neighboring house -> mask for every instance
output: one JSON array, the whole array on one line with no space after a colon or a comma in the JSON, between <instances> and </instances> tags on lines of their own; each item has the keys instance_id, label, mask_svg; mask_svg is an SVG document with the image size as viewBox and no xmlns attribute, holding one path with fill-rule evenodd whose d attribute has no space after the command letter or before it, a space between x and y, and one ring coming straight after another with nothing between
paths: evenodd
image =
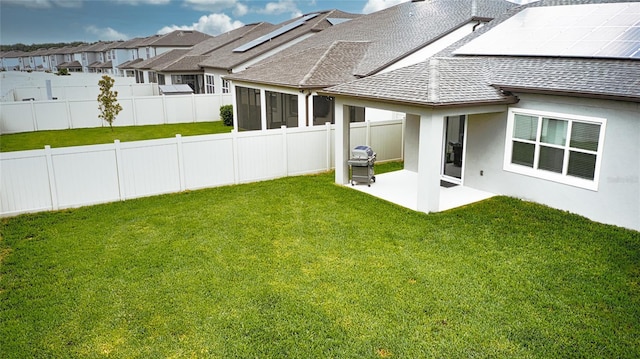
<instances>
[{"instance_id":1,"label":"neighboring house","mask_svg":"<svg viewBox=\"0 0 640 359\"><path fill-rule=\"evenodd\" d=\"M196 45L213 37L197 31L189 30L177 30L164 35L154 35L142 41L138 44L138 55L145 60L134 64L125 65L135 70L137 83L151 82L158 83L156 71L151 67L175 61L178 55L183 56ZM193 87L196 87L197 81L193 80ZM168 56L163 56L169 53L172 54ZM122 69L128 69L123 67Z\"/></svg>"},{"instance_id":2,"label":"neighboring house","mask_svg":"<svg viewBox=\"0 0 640 359\"><path fill-rule=\"evenodd\" d=\"M208 39L196 45L182 57L173 62L158 64L151 69L157 73L158 81L158 85L181 84L193 82L203 85L201 86L192 86L201 91L196 93L229 93L229 88L227 84L226 88L221 81L220 77L216 78L211 74L205 74L203 69L199 64L207 59L211 56L215 56L215 51L223 47L241 39L247 40L251 33L259 31L265 27L273 29L274 25L266 23L254 23L242 27Z\"/></svg>"},{"instance_id":3,"label":"neighboring house","mask_svg":"<svg viewBox=\"0 0 640 359\"><path fill-rule=\"evenodd\" d=\"M288 49L311 38L316 37L340 23L361 17L361 15L347 13L337 10L327 10L304 15L276 25L265 23L258 24L243 36L208 53L208 57L198 64L202 69L210 90L226 92L230 91L229 82L222 79L225 75L238 73L257 63Z\"/></svg>"},{"instance_id":4,"label":"neighboring house","mask_svg":"<svg viewBox=\"0 0 640 359\"><path fill-rule=\"evenodd\" d=\"M0 55L0 68L7 71L17 71L21 70L20 66L22 62L20 60L23 54L23 51L10 51L6 52L2 52Z\"/></svg>"},{"instance_id":5,"label":"neighboring house","mask_svg":"<svg viewBox=\"0 0 640 359\"><path fill-rule=\"evenodd\" d=\"M592 1L543 0L516 9L425 62L408 67L328 88L322 94L335 97L336 129L336 183L348 184L348 161L350 146L348 115L348 106L366 106L406 113L405 146L405 170L418 174L414 189L418 211L435 212L440 210L441 181L487 192L530 200L582 215L597 221L640 230L640 30L640 3L599 3Z\"/></svg>"},{"instance_id":6,"label":"neighboring house","mask_svg":"<svg viewBox=\"0 0 640 359\"><path fill-rule=\"evenodd\" d=\"M135 76L135 72L132 68L128 67L134 61L140 62L143 60L137 57L137 44L144 40L146 38L135 38L125 41L121 41L113 43L110 50L112 65L112 73L126 77L131 77Z\"/></svg>"},{"instance_id":7,"label":"neighboring house","mask_svg":"<svg viewBox=\"0 0 640 359\"><path fill-rule=\"evenodd\" d=\"M84 48L83 59L87 64L83 63L83 67L87 70L84 72L95 73L99 73L103 72L103 66L106 62L110 62L110 57L111 55L110 50L111 42L104 42L100 41L90 45ZM112 68L109 65L108 68ZM108 67L104 67L106 69Z\"/></svg>"},{"instance_id":8,"label":"neighboring house","mask_svg":"<svg viewBox=\"0 0 640 359\"><path fill-rule=\"evenodd\" d=\"M322 96L317 93L324 88L380 73L421 61L480 28L490 20L506 12L516 4L501 0L434 0L406 2L381 11L340 23L267 59L239 73L226 76L233 84L235 118L239 120L236 127L247 130L263 130L283 127L300 127L334 123L333 100L330 96ZM375 111L361 107L351 107L350 118L353 122L369 119L392 119L397 116L391 111ZM329 18L324 22L331 22L336 20Z\"/></svg>"},{"instance_id":9,"label":"neighboring house","mask_svg":"<svg viewBox=\"0 0 640 359\"><path fill-rule=\"evenodd\" d=\"M54 72L58 72L58 65L62 64L62 63L66 62L65 58L65 54L66 54L69 47L63 47L61 48L54 48L50 49L48 53L50 66L51 66L51 70Z\"/></svg>"},{"instance_id":10,"label":"neighboring house","mask_svg":"<svg viewBox=\"0 0 640 359\"><path fill-rule=\"evenodd\" d=\"M29 52L30 62L33 66L33 71L44 71L50 69L50 65L48 61L48 56L46 56L48 50L44 48L41 48L35 51Z\"/></svg>"},{"instance_id":11,"label":"neighboring house","mask_svg":"<svg viewBox=\"0 0 640 359\"><path fill-rule=\"evenodd\" d=\"M129 67L135 70L136 83L158 83L157 74L152 69L153 67L171 63L179 59L189 51L188 49L183 49L179 50L172 50L142 61L127 65ZM196 82L190 84L194 90L201 85Z\"/></svg>"}]
</instances>

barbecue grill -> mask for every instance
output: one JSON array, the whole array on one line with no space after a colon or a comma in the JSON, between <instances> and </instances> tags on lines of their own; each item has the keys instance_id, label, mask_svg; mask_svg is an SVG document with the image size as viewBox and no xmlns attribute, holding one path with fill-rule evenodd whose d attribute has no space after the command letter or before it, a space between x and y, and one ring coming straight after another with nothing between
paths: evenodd
<instances>
[{"instance_id":1,"label":"barbecue grill","mask_svg":"<svg viewBox=\"0 0 640 359\"><path fill-rule=\"evenodd\" d=\"M351 182L352 186L358 183L365 183L370 187L371 183L375 182L374 165L376 157L376 153L368 146L361 145L352 149L351 154L351 158L347 161L351 168Z\"/></svg>"}]
</instances>

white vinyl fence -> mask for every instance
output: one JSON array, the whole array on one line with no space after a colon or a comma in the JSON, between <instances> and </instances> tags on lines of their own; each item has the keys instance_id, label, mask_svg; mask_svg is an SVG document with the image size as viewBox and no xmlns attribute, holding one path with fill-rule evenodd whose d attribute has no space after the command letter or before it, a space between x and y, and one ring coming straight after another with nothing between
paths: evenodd
<instances>
[{"instance_id":1,"label":"white vinyl fence","mask_svg":"<svg viewBox=\"0 0 640 359\"><path fill-rule=\"evenodd\" d=\"M334 167L334 126L328 125L308 128L284 128L276 130L182 137L154 140L61 148L0 153L0 216L10 216L22 213L62 209L202 188L257 181L295 175L323 172ZM403 121L352 123L351 144L356 145L368 144L376 151L378 161L401 160L403 155Z\"/></svg>"},{"instance_id":2,"label":"white vinyl fence","mask_svg":"<svg viewBox=\"0 0 640 359\"><path fill-rule=\"evenodd\" d=\"M230 94L194 94L190 95L152 96L121 98L117 99L123 109L114 121L113 126L130 126L177 123L215 121L220 119L219 112L220 106L232 103L232 98ZM54 130L99 127L109 126L106 122L99 119L98 103L96 99L88 100L79 100L32 101L0 103L0 134L5 134L46 130Z\"/></svg>"}]
</instances>

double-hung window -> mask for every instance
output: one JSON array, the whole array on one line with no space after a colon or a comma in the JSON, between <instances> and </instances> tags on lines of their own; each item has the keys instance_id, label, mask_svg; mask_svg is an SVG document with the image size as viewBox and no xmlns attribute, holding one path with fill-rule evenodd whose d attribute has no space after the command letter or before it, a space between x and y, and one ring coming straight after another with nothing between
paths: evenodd
<instances>
[{"instance_id":1,"label":"double-hung window","mask_svg":"<svg viewBox=\"0 0 640 359\"><path fill-rule=\"evenodd\" d=\"M229 89L230 88L229 84L229 80L223 79L222 80L222 93L226 93L225 94L230 92Z\"/></svg>"},{"instance_id":2,"label":"double-hung window","mask_svg":"<svg viewBox=\"0 0 640 359\"><path fill-rule=\"evenodd\" d=\"M206 93L209 94L214 94L215 92L215 76L213 75L205 74L206 84Z\"/></svg>"},{"instance_id":3,"label":"double-hung window","mask_svg":"<svg viewBox=\"0 0 640 359\"><path fill-rule=\"evenodd\" d=\"M510 109L508 119L504 164L505 170L593 190L597 190L602 152L606 119L532 111L517 109Z\"/></svg>"}]
</instances>

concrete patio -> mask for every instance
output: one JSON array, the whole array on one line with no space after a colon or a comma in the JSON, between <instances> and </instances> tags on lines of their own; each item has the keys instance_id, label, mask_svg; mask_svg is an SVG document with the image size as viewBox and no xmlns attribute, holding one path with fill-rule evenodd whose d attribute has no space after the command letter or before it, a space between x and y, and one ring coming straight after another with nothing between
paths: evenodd
<instances>
[{"instance_id":1,"label":"concrete patio","mask_svg":"<svg viewBox=\"0 0 640 359\"><path fill-rule=\"evenodd\" d=\"M417 189L418 173L406 170L401 170L392 172L376 175L376 182L372 183L370 187L365 184L347 185L354 189L388 201L413 210L417 210ZM440 186L440 197L439 210L443 211L483 200L494 196L494 194L459 185L447 188Z\"/></svg>"}]
</instances>

